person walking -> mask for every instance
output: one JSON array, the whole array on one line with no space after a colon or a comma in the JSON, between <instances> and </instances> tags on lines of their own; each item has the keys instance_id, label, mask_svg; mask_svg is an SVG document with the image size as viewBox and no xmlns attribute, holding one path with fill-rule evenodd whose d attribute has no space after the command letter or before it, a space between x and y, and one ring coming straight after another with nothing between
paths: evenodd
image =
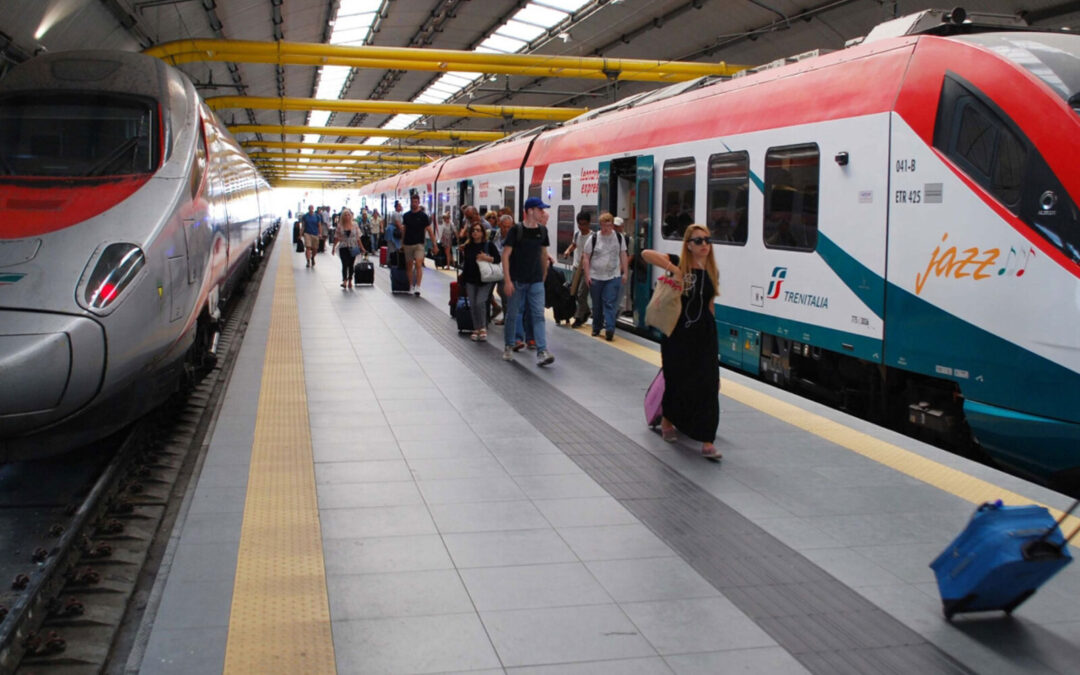
<instances>
[{"instance_id":1,"label":"person walking","mask_svg":"<svg viewBox=\"0 0 1080 675\"><path fill-rule=\"evenodd\" d=\"M532 329L537 347L537 366L547 366L556 359L547 348L544 309L545 292L543 283L550 263L548 252L549 236L546 226L549 206L538 197L531 197L524 202L524 222L511 228L503 246L504 274L504 292L508 302L507 315L511 327L516 325L518 317L526 313L532 318ZM508 329L504 331L504 360L510 361L514 359L514 333Z\"/></svg>"},{"instance_id":2,"label":"person walking","mask_svg":"<svg viewBox=\"0 0 1080 675\"><path fill-rule=\"evenodd\" d=\"M443 268L455 267L453 254L451 249L454 236L453 226L451 220L451 213L448 211L444 211L441 216L439 225L436 233L438 237L434 247L436 254L441 250L445 258Z\"/></svg>"},{"instance_id":3,"label":"person walking","mask_svg":"<svg viewBox=\"0 0 1080 675\"><path fill-rule=\"evenodd\" d=\"M719 418L719 372L717 358L718 348L714 299L718 294L718 273L708 229L704 225L692 224L685 230L680 256L672 256L648 249L641 251L641 259L670 273L682 285L682 311L671 335L661 340L662 367L665 383L662 407L661 429L664 440L670 442L677 440L677 431L701 443L703 457L719 459L721 455L714 445Z\"/></svg>"},{"instance_id":4,"label":"person walking","mask_svg":"<svg viewBox=\"0 0 1080 675\"><path fill-rule=\"evenodd\" d=\"M306 267L313 267L315 264L315 257L318 247L322 224L320 215L316 213L314 205L308 205L308 212L301 217L303 236L305 247L306 263Z\"/></svg>"},{"instance_id":5,"label":"person walking","mask_svg":"<svg viewBox=\"0 0 1080 675\"><path fill-rule=\"evenodd\" d=\"M372 227L372 244L369 250L376 251L383 245L384 232L385 224L377 209L373 209L371 217Z\"/></svg>"},{"instance_id":6,"label":"person walking","mask_svg":"<svg viewBox=\"0 0 1080 675\"><path fill-rule=\"evenodd\" d=\"M605 212L599 218L601 232L591 234L584 244L581 261L585 283L589 285L592 299L593 313L592 336L598 336L604 329L607 341L613 341L616 317L616 304L620 290L627 280L628 264L626 241L622 234L614 231L614 218L611 213Z\"/></svg>"},{"instance_id":7,"label":"person walking","mask_svg":"<svg viewBox=\"0 0 1080 675\"><path fill-rule=\"evenodd\" d=\"M589 296L590 292L588 283L581 266L582 254L582 249L591 231L591 214L586 211L580 211L576 218L578 228L574 233L572 242L563 253L563 257L568 257L573 254L573 268L570 291L576 298L576 309L572 324L573 329L583 325L590 315Z\"/></svg>"},{"instance_id":8,"label":"person walking","mask_svg":"<svg viewBox=\"0 0 1080 675\"><path fill-rule=\"evenodd\" d=\"M501 263L501 256L495 245L486 239L486 227L478 221L468 225L468 242L464 247L462 254L463 267L460 279L464 282L473 322L473 330L469 338L475 341L485 341L487 337L487 324L488 320L487 305L495 283L482 281L478 261L493 263Z\"/></svg>"},{"instance_id":9,"label":"person walking","mask_svg":"<svg viewBox=\"0 0 1080 675\"><path fill-rule=\"evenodd\" d=\"M406 271L413 294L418 297L421 295L421 288L424 266L426 237L430 237L432 241L436 241L429 216L420 207L421 200L419 194L415 192L410 195L410 211L401 216L404 230L403 243Z\"/></svg>"},{"instance_id":10,"label":"person walking","mask_svg":"<svg viewBox=\"0 0 1080 675\"><path fill-rule=\"evenodd\" d=\"M332 254L336 252L340 258L342 266L342 288L353 289L353 269L355 262L356 256L360 251L367 255L368 251L362 240L361 232L354 220L352 212L346 208L341 213L335 241L333 245Z\"/></svg>"}]
</instances>

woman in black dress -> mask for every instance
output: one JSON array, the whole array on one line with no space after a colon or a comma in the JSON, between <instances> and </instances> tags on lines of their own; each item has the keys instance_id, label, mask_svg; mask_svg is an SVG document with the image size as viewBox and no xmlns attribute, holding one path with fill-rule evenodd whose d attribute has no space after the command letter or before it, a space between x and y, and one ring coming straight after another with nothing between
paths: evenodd
<instances>
[{"instance_id":1,"label":"woman in black dress","mask_svg":"<svg viewBox=\"0 0 1080 675\"><path fill-rule=\"evenodd\" d=\"M713 444L718 426L719 406L717 393L719 388L718 351L714 299L718 293L718 273L707 228L699 223L687 227L684 235L681 256L671 256L650 249L640 252L644 260L665 270L683 283L682 311L671 336L660 340L665 389L662 404L663 416L660 427L665 441L674 442L677 438L676 428L690 438L702 443L702 455L708 458L719 458L720 454Z\"/></svg>"}]
</instances>

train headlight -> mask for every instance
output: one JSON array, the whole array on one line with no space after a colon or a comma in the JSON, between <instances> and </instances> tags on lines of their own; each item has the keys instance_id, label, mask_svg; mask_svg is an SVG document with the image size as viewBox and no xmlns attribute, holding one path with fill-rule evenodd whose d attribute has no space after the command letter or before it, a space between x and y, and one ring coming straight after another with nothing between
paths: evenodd
<instances>
[{"instance_id":1,"label":"train headlight","mask_svg":"<svg viewBox=\"0 0 1080 675\"><path fill-rule=\"evenodd\" d=\"M87 308L94 311L99 311L108 308L134 279L145 264L145 255L137 245L126 243L115 243L109 245L102 250L90 275L85 287L83 299Z\"/></svg>"}]
</instances>

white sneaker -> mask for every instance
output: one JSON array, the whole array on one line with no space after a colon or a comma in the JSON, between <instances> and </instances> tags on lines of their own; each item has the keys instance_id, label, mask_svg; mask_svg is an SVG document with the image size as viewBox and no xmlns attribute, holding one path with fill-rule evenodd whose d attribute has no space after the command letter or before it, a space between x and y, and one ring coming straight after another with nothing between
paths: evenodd
<instances>
[{"instance_id":1,"label":"white sneaker","mask_svg":"<svg viewBox=\"0 0 1080 675\"><path fill-rule=\"evenodd\" d=\"M555 358L553 354L546 350L541 350L537 352L537 365L542 367L550 364L554 362Z\"/></svg>"},{"instance_id":2,"label":"white sneaker","mask_svg":"<svg viewBox=\"0 0 1080 675\"><path fill-rule=\"evenodd\" d=\"M505 346L502 357L504 361L514 361L514 352L512 346Z\"/></svg>"}]
</instances>

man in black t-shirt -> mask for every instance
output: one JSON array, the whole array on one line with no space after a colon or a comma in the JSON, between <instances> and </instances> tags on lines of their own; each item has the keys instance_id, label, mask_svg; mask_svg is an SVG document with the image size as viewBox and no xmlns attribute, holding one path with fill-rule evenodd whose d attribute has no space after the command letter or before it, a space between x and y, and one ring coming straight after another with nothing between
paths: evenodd
<instances>
[{"instance_id":1,"label":"man in black t-shirt","mask_svg":"<svg viewBox=\"0 0 1080 675\"><path fill-rule=\"evenodd\" d=\"M403 247L406 269L411 289L416 297L421 295L420 291L424 266L425 250L425 236L429 236L435 240L429 217L420 207L420 195L415 192L410 195L410 211L404 214L402 218L404 232L403 239Z\"/></svg>"},{"instance_id":2,"label":"man in black t-shirt","mask_svg":"<svg viewBox=\"0 0 1080 675\"><path fill-rule=\"evenodd\" d=\"M537 366L546 366L554 361L554 356L547 350L544 308L545 292L543 283L547 273L550 260L548 254L549 235L546 226L549 206L537 197L530 197L524 204L525 221L511 228L503 247L504 293L507 299L506 329L504 333L504 360L510 361L514 359L514 331L510 328L517 325L518 316L523 312L528 312L531 317L534 336L537 346Z\"/></svg>"}]
</instances>

